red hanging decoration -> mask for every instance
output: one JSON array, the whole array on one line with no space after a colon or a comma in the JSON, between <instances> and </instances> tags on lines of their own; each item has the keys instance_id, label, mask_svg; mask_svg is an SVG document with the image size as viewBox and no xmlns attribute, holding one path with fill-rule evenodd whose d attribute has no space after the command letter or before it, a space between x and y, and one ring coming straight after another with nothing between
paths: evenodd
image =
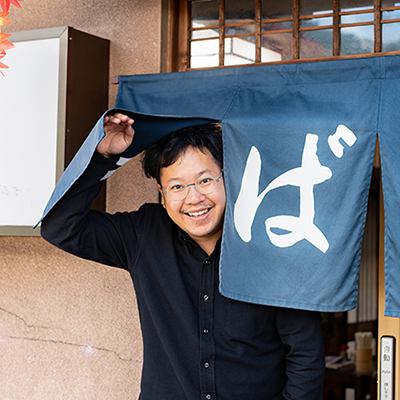
<instances>
[{"instance_id":1,"label":"red hanging decoration","mask_svg":"<svg viewBox=\"0 0 400 400\"><path fill-rule=\"evenodd\" d=\"M0 0L0 8L3 10L0 13L0 60L6 55L6 51L14 47L14 46L7 38L12 35L10 34L1 33L1 27L6 25L10 23L10 21L7 17L9 9L11 4L21 8L20 2L24 0ZM0 62L0 69L5 69L9 67L8 66ZM0 72L4 77L4 73L0 70Z\"/></svg>"},{"instance_id":2,"label":"red hanging decoration","mask_svg":"<svg viewBox=\"0 0 400 400\"><path fill-rule=\"evenodd\" d=\"M22 8L20 4L18 2L24 1L22 0L0 0L0 7L2 8L3 12L3 13L7 14L9 10L10 6L10 4L12 4L18 7L18 8Z\"/></svg>"}]
</instances>

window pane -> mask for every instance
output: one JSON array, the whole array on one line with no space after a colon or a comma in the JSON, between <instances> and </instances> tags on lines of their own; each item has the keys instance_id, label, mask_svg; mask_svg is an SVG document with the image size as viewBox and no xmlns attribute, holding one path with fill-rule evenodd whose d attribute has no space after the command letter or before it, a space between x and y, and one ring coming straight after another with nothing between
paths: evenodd
<instances>
[{"instance_id":1,"label":"window pane","mask_svg":"<svg viewBox=\"0 0 400 400\"><path fill-rule=\"evenodd\" d=\"M226 27L225 30L225 35L230 35L228 36L241 34L254 33L255 31L255 25L253 24L249 25L245 25L230 27Z\"/></svg>"},{"instance_id":2,"label":"window pane","mask_svg":"<svg viewBox=\"0 0 400 400\"><path fill-rule=\"evenodd\" d=\"M400 23L391 23L389 24L383 24L382 29L382 51L386 52L387 51L400 51Z\"/></svg>"},{"instance_id":3,"label":"window pane","mask_svg":"<svg viewBox=\"0 0 400 400\"><path fill-rule=\"evenodd\" d=\"M372 0L340 0L340 5L341 11L348 11L367 10L373 10L374 8L374 1Z\"/></svg>"},{"instance_id":4,"label":"window pane","mask_svg":"<svg viewBox=\"0 0 400 400\"><path fill-rule=\"evenodd\" d=\"M219 30L217 29L204 29L206 30L193 31L191 34L191 39L210 38L215 38L219 36Z\"/></svg>"},{"instance_id":5,"label":"window pane","mask_svg":"<svg viewBox=\"0 0 400 400\"><path fill-rule=\"evenodd\" d=\"M232 65L249 64L255 62L255 39L253 35L248 37L243 37L225 38L225 54L224 65Z\"/></svg>"},{"instance_id":6,"label":"window pane","mask_svg":"<svg viewBox=\"0 0 400 400\"><path fill-rule=\"evenodd\" d=\"M300 3L300 15L309 15L327 13L332 13L332 0L301 0Z\"/></svg>"},{"instance_id":7,"label":"window pane","mask_svg":"<svg viewBox=\"0 0 400 400\"><path fill-rule=\"evenodd\" d=\"M281 22L276 22L266 23L262 24L262 32L266 32L279 30L283 30L292 29L293 25L293 22L291 21L285 21Z\"/></svg>"},{"instance_id":8,"label":"window pane","mask_svg":"<svg viewBox=\"0 0 400 400\"><path fill-rule=\"evenodd\" d=\"M262 0L261 5L261 19L263 20L267 19L288 18L292 18L292 14L293 0L284 0L276 1L266 0Z\"/></svg>"},{"instance_id":9,"label":"window pane","mask_svg":"<svg viewBox=\"0 0 400 400\"><path fill-rule=\"evenodd\" d=\"M333 24L333 20L332 17L323 17L321 18L316 18L310 19L300 20L300 28L314 27L321 26L328 26Z\"/></svg>"},{"instance_id":10,"label":"window pane","mask_svg":"<svg viewBox=\"0 0 400 400\"><path fill-rule=\"evenodd\" d=\"M400 18L400 10L394 10L390 11L386 11L382 12L382 19L385 20L395 19Z\"/></svg>"},{"instance_id":11,"label":"window pane","mask_svg":"<svg viewBox=\"0 0 400 400\"><path fill-rule=\"evenodd\" d=\"M237 23L244 22L255 21L255 1L251 1L247 0L248 1L238 0L225 0L225 24Z\"/></svg>"},{"instance_id":12,"label":"window pane","mask_svg":"<svg viewBox=\"0 0 400 400\"><path fill-rule=\"evenodd\" d=\"M210 40L205 40L193 42L190 43L190 49L191 53L190 66L192 68L215 67L219 65L219 43L218 39L214 39Z\"/></svg>"},{"instance_id":13,"label":"window pane","mask_svg":"<svg viewBox=\"0 0 400 400\"><path fill-rule=\"evenodd\" d=\"M383 8L387 7L400 6L400 2L395 0L381 0L381 7Z\"/></svg>"},{"instance_id":14,"label":"window pane","mask_svg":"<svg viewBox=\"0 0 400 400\"><path fill-rule=\"evenodd\" d=\"M324 30L306 31L300 33L300 58L306 58L327 57L332 56L333 52L332 47L332 29L322 29Z\"/></svg>"},{"instance_id":15,"label":"window pane","mask_svg":"<svg viewBox=\"0 0 400 400\"><path fill-rule=\"evenodd\" d=\"M346 24L352 24L360 22L373 22L374 20L374 14L372 13L362 13L364 14L345 15L341 16L341 23Z\"/></svg>"},{"instance_id":16,"label":"window pane","mask_svg":"<svg viewBox=\"0 0 400 400\"><path fill-rule=\"evenodd\" d=\"M374 30L373 26L362 26L358 27L342 28L341 31L341 45L340 54L343 55L370 53L374 52Z\"/></svg>"},{"instance_id":17,"label":"window pane","mask_svg":"<svg viewBox=\"0 0 400 400\"><path fill-rule=\"evenodd\" d=\"M191 1L192 16L191 14L192 26L193 28L201 26L212 26L217 25L218 27L219 21L219 0L214 0L210 1Z\"/></svg>"},{"instance_id":18,"label":"window pane","mask_svg":"<svg viewBox=\"0 0 400 400\"><path fill-rule=\"evenodd\" d=\"M268 62L286 60L290 60L294 57L292 56L293 38L292 33L277 33L273 34L262 35L261 62Z\"/></svg>"}]
</instances>

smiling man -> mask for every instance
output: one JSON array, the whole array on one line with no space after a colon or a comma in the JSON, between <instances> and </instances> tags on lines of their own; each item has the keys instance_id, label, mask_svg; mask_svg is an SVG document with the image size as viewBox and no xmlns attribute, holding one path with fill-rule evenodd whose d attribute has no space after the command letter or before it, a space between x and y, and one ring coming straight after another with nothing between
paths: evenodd
<instances>
[{"instance_id":1,"label":"smiling man","mask_svg":"<svg viewBox=\"0 0 400 400\"><path fill-rule=\"evenodd\" d=\"M198 244L207 254L211 254L218 240L221 236L225 206L225 192L223 182L221 159L217 161L206 147L199 149L188 142L188 147L179 154L171 165L162 167L158 177L156 172L151 171L152 158L158 158L159 147L163 148L163 141L160 144L149 148L143 161L147 177L155 177L158 181L159 189L163 196L164 206L170 218ZM210 131L219 136L218 129L209 127ZM213 145L217 148L218 142ZM216 148L216 153L221 151ZM186 185L185 182L193 182Z\"/></svg>"},{"instance_id":2,"label":"smiling man","mask_svg":"<svg viewBox=\"0 0 400 400\"><path fill-rule=\"evenodd\" d=\"M141 322L144 347L144 356L140 400L282 400L321 400L324 372L324 356L319 313L238 302L224 297L218 292L219 278L218 268L226 200L223 175L222 141L219 127L211 124L187 128L170 134L146 150L143 160L143 167L147 176L156 179L164 204L145 204L136 212L111 214L88 210L101 187L101 179L134 139L133 119L121 114L105 117L104 124L106 135L99 144L88 168L42 222L42 236L51 243L75 255L129 271L135 288Z\"/></svg>"}]
</instances>

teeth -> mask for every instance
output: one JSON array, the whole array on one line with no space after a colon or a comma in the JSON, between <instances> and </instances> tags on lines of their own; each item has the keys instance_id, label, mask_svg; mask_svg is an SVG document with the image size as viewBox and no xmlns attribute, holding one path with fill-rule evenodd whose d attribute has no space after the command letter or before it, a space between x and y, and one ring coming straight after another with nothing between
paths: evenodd
<instances>
[{"instance_id":1,"label":"teeth","mask_svg":"<svg viewBox=\"0 0 400 400\"><path fill-rule=\"evenodd\" d=\"M192 217L196 217L206 214L208 211L208 209L200 212L192 213L188 213L188 215Z\"/></svg>"}]
</instances>

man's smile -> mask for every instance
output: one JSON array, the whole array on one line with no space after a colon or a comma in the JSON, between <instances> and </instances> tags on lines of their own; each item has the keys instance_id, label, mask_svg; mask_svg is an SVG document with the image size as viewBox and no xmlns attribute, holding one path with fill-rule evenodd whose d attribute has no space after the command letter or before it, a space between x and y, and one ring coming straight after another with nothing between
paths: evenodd
<instances>
[{"instance_id":1,"label":"man's smile","mask_svg":"<svg viewBox=\"0 0 400 400\"><path fill-rule=\"evenodd\" d=\"M206 209L201 211L195 212L188 212L184 214L186 214L191 217L199 217L204 215L208 213L211 209L212 208L208 208Z\"/></svg>"}]
</instances>

